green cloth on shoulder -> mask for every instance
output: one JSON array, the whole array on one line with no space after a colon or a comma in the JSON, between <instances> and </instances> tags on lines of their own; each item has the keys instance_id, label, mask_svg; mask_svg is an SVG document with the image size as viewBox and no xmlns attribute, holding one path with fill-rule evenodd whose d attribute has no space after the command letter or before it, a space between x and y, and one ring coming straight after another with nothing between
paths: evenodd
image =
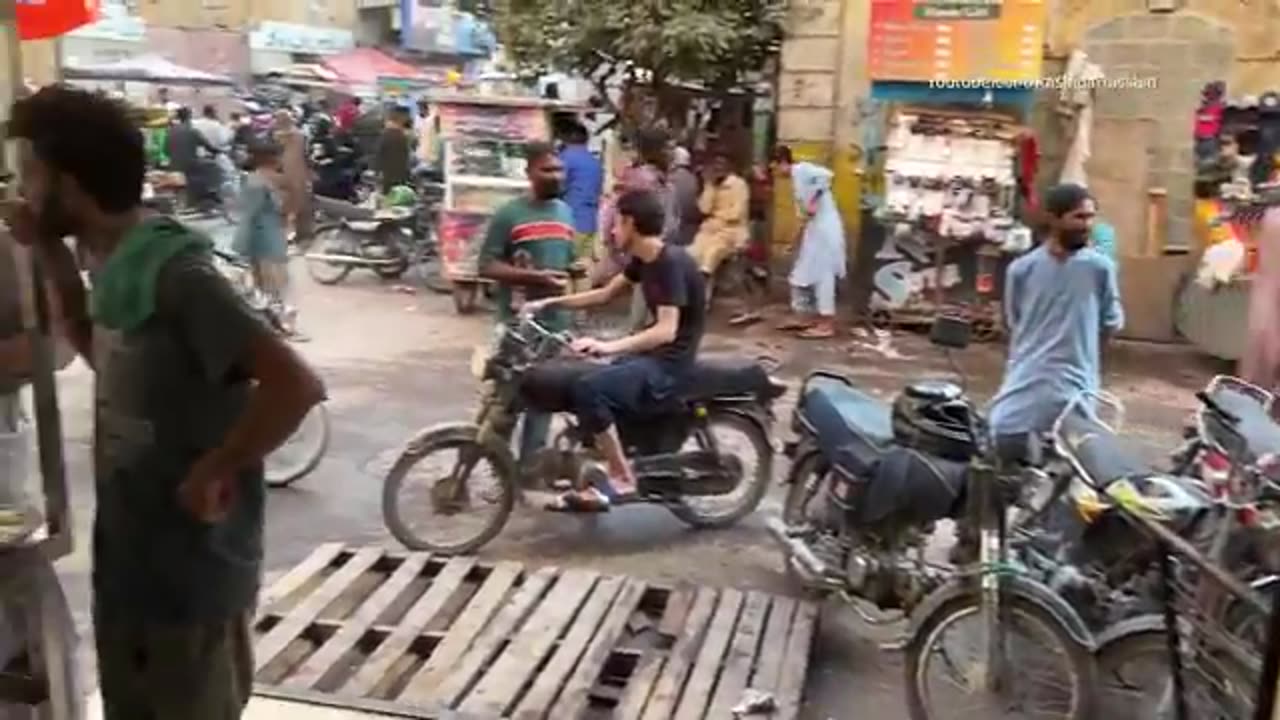
<instances>
[{"instance_id":1,"label":"green cloth on shoulder","mask_svg":"<svg viewBox=\"0 0 1280 720\"><path fill-rule=\"evenodd\" d=\"M169 217L160 216L146 219L131 230L95 277L91 303L93 320L113 330L131 331L141 327L155 313L157 281L160 271L171 258L183 252L196 249L210 250L214 243L204 234L196 231Z\"/></svg>"}]
</instances>

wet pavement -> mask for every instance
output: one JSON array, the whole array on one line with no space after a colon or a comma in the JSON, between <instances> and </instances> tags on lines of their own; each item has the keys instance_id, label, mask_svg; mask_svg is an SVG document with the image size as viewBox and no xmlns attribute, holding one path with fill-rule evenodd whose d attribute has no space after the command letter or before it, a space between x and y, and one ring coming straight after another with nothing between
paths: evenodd
<instances>
[{"instance_id":1,"label":"wet pavement","mask_svg":"<svg viewBox=\"0 0 1280 720\"><path fill-rule=\"evenodd\" d=\"M315 472L289 489L271 492L268 509L267 564L269 576L301 560L318 544L331 541L395 545L381 521L380 486L384 471L414 432L436 423L470 419L477 389L468 369L471 351L490 335L486 316L458 317L448 297L408 291L359 271L339 286L325 287L312 283L299 262L293 269L301 306L300 325L311 341L297 346L327 380L332 431L329 453ZM764 530L764 517L779 509L783 490L776 483L760 511L733 529L694 533L661 509L633 507L592 519L546 514L530 506L518 508L512 524L482 552L482 556L628 573L663 582L687 581L789 593L779 554ZM949 375L948 361L921 338L906 332L893 333L887 346L870 335L833 341L801 341L781 337L762 324L739 330L719 322L703 353L769 357L779 364L779 376L794 383L815 367L832 367L886 398L908 379ZM801 717L816 720L904 720L899 657L878 651L876 641L891 640L893 631L859 627L848 610L833 604L826 609L810 674L809 703ZM1178 348L1128 345L1119 347L1108 360L1108 387L1128 403L1126 433L1156 460L1173 448L1184 417L1194 407L1193 391L1203 385L1212 371ZM78 550L58 566L83 629L88 629L88 529L93 503L89 466L91 377L79 363L60 375ZM972 392L986 398L998 381L1002 358L998 345L972 347L956 357ZM793 393L780 406L777 445L785 438ZM787 470L785 460L774 465L779 477Z\"/></svg>"}]
</instances>

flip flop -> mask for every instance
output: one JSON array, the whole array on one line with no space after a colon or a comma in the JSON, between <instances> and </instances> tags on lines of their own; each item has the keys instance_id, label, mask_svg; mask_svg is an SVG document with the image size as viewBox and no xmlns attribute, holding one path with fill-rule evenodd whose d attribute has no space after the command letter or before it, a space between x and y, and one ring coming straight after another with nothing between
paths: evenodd
<instances>
[{"instance_id":1,"label":"flip flop","mask_svg":"<svg viewBox=\"0 0 1280 720\"><path fill-rule=\"evenodd\" d=\"M761 321L762 317L759 313L751 312L746 312L733 316L729 321L729 326L743 326Z\"/></svg>"},{"instance_id":2,"label":"flip flop","mask_svg":"<svg viewBox=\"0 0 1280 720\"><path fill-rule=\"evenodd\" d=\"M600 497L607 501L608 505L618 505L634 499L636 495L636 491L620 492L614 487L606 471L598 465L592 465L583 469L581 477L596 493Z\"/></svg>"},{"instance_id":3,"label":"flip flop","mask_svg":"<svg viewBox=\"0 0 1280 720\"><path fill-rule=\"evenodd\" d=\"M551 512L585 514L606 513L610 511L611 505L609 498L593 488L596 498L590 499L585 497L575 490L563 493L544 506L544 510Z\"/></svg>"},{"instance_id":4,"label":"flip flop","mask_svg":"<svg viewBox=\"0 0 1280 720\"><path fill-rule=\"evenodd\" d=\"M813 340L822 339L831 339L836 337L836 332L834 329L822 328L812 326L800 332L797 336L802 339L809 339Z\"/></svg>"},{"instance_id":5,"label":"flip flop","mask_svg":"<svg viewBox=\"0 0 1280 720\"><path fill-rule=\"evenodd\" d=\"M775 329L779 331L802 331L807 330L813 327L813 323L797 320L793 320L779 323Z\"/></svg>"}]
</instances>

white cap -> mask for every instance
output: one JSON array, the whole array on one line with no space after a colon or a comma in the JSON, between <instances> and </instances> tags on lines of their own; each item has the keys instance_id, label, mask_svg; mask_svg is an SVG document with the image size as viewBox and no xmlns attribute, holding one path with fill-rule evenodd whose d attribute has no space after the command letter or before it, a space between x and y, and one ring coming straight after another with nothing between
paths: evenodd
<instances>
[{"instance_id":1,"label":"white cap","mask_svg":"<svg viewBox=\"0 0 1280 720\"><path fill-rule=\"evenodd\" d=\"M683 147L677 146L672 153L673 164L677 167L687 167L691 165L691 155L689 151Z\"/></svg>"}]
</instances>

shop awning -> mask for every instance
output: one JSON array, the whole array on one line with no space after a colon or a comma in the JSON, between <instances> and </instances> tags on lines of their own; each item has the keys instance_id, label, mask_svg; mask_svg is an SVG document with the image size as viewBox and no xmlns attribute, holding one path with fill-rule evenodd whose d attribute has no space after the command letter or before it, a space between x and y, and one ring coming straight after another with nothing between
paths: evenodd
<instances>
[{"instance_id":1,"label":"shop awning","mask_svg":"<svg viewBox=\"0 0 1280 720\"><path fill-rule=\"evenodd\" d=\"M39 3L21 2L16 3L16 21L19 38L24 41L53 38L64 34L97 20L99 15L99 2L95 0L45 0Z\"/></svg>"},{"instance_id":2,"label":"shop awning","mask_svg":"<svg viewBox=\"0 0 1280 720\"><path fill-rule=\"evenodd\" d=\"M72 79L164 83L183 85L232 85L233 81L229 77L182 66L156 55L144 55L110 63L64 67L65 78Z\"/></svg>"},{"instance_id":3,"label":"shop awning","mask_svg":"<svg viewBox=\"0 0 1280 720\"><path fill-rule=\"evenodd\" d=\"M380 77L389 77L427 80L431 79L421 69L398 60L377 50L369 48L358 48L347 52L324 58L323 63L326 68L340 76L343 84L354 87L365 87L376 86Z\"/></svg>"},{"instance_id":4,"label":"shop awning","mask_svg":"<svg viewBox=\"0 0 1280 720\"><path fill-rule=\"evenodd\" d=\"M343 84L343 79L339 74L320 64L312 63L296 63L274 70L259 74L263 77L291 86L314 87L331 87Z\"/></svg>"}]
</instances>

